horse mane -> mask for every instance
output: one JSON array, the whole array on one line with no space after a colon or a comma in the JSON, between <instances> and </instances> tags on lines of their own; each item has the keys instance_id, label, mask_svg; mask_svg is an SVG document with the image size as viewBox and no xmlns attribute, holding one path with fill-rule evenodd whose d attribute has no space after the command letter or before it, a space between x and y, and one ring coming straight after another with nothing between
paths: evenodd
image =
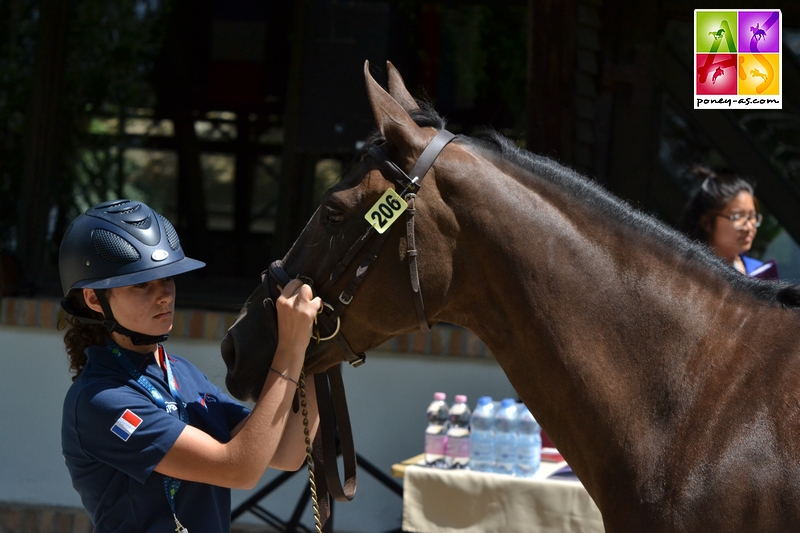
<instances>
[{"instance_id":1,"label":"horse mane","mask_svg":"<svg viewBox=\"0 0 800 533\"><path fill-rule=\"evenodd\" d=\"M699 264L715 273L735 288L751 295L761 301L790 308L800 308L800 286L782 282L767 282L741 275L713 253L707 245L698 241L693 241L685 235L654 217L643 213L626 202L614 196L596 182L544 156L534 154L519 147L498 132L487 130L467 139L459 138L475 147L496 155L522 169L554 183L577 200L594 208L608 217L621 223L634 232L643 233L661 243L687 262Z\"/></svg>"},{"instance_id":2,"label":"horse mane","mask_svg":"<svg viewBox=\"0 0 800 533\"><path fill-rule=\"evenodd\" d=\"M532 173L553 183L569 193L577 200L593 207L610 218L623 224L632 231L644 234L660 242L687 262L701 265L725 280L733 287L769 304L792 308L800 308L800 286L784 282L764 281L741 275L713 253L705 243L690 240L687 236L657 219L642 212L610 193L598 183L572 170L545 156L538 155L520 148L503 135L493 130L484 130L472 136L458 135L456 141L495 155L525 171ZM410 112L411 118L421 127L432 127L439 130L446 128L446 120L438 114L428 101L417 100L420 109ZM376 130L366 141L360 153L364 154L371 145L383 140Z\"/></svg>"}]
</instances>

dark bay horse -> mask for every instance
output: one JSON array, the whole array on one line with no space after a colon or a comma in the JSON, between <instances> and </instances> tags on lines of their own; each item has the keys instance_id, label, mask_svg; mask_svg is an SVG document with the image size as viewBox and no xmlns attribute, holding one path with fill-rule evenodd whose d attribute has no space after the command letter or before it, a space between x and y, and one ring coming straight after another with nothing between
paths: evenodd
<instances>
[{"instance_id":1,"label":"dark bay horse","mask_svg":"<svg viewBox=\"0 0 800 533\"><path fill-rule=\"evenodd\" d=\"M425 319L431 324L441 321L469 328L485 342L517 391L573 469L598 506L608 532L659 532L798 531L800 522L800 291L792 286L746 278L679 233L628 206L591 181L546 158L523 151L495 133L479 137L458 136L441 151L416 196L416 248ZM393 184L373 157L365 156L324 197L320 207L283 261L289 275L309 278L318 289L366 227L365 214ZM389 229L383 247L341 318L341 330L356 352L373 349L392 337L420 328L409 278L406 225L400 221ZM408 173L428 143L445 126L439 116L413 100L395 69L389 64L389 92L383 91L364 66L369 98L375 116L382 145L392 161ZM258 396L276 339L274 326L265 325L264 288L256 289L222 343L229 390L239 398ZM342 362L343 352L332 342L311 343L307 355L307 372L318 372ZM342 275L330 291L332 303L351 277ZM347 268L355 272L358 259Z\"/></svg>"}]
</instances>

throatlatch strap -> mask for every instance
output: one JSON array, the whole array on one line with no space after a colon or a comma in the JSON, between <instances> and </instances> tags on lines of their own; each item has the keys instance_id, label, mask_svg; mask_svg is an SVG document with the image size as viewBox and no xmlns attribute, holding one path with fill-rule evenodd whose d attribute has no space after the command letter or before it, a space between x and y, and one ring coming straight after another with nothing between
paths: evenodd
<instances>
[{"instance_id":1,"label":"throatlatch strap","mask_svg":"<svg viewBox=\"0 0 800 533\"><path fill-rule=\"evenodd\" d=\"M408 205L407 210L407 255L409 262L410 277L416 311L420 328L424 333L431 330L425 315L424 306L419 280L417 261L417 252L415 244L414 218L416 213L415 208L416 194L407 194L406 199Z\"/></svg>"}]
</instances>

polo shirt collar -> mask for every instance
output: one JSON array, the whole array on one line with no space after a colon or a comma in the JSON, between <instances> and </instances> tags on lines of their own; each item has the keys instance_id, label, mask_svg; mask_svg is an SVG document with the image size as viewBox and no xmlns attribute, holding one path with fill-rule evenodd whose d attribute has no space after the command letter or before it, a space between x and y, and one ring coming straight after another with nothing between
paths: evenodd
<instances>
[{"instance_id":1,"label":"polo shirt collar","mask_svg":"<svg viewBox=\"0 0 800 533\"><path fill-rule=\"evenodd\" d=\"M89 362L108 368L115 370L122 370L114 355L107 349L105 345L93 345L85 348L85 353ZM133 364L140 372L144 373L147 366L157 363L153 352L144 354L119 347L121 352L129 358Z\"/></svg>"}]
</instances>

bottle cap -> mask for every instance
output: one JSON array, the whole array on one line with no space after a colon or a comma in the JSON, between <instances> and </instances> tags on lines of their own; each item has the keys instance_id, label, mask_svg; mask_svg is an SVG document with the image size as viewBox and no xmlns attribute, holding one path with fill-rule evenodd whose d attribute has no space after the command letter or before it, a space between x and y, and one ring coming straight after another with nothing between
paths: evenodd
<instances>
[{"instance_id":1,"label":"bottle cap","mask_svg":"<svg viewBox=\"0 0 800 533\"><path fill-rule=\"evenodd\" d=\"M467 399L467 396L465 395L456 395L455 398L455 402L458 403L466 403Z\"/></svg>"},{"instance_id":2,"label":"bottle cap","mask_svg":"<svg viewBox=\"0 0 800 533\"><path fill-rule=\"evenodd\" d=\"M485 405L489 403L492 403L493 401L491 396L483 396L478 399L477 404L478 405Z\"/></svg>"},{"instance_id":3,"label":"bottle cap","mask_svg":"<svg viewBox=\"0 0 800 533\"><path fill-rule=\"evenodd\" d=\"M443 401L446 399L446 394L442 392L435 392L434 395L434 400Z\"/></svg>"},{"instance_id":4,"label":"bottle cap","mask_svg":"<svg viewBox=\"0 0 800 533\"><path fill-rule=\"evenodd\" d=\"M505 408L506 407L512 406L516 404L515 400L512 398L504 398L501 403L501 407Z\"/></svg>"}]
</instances>

